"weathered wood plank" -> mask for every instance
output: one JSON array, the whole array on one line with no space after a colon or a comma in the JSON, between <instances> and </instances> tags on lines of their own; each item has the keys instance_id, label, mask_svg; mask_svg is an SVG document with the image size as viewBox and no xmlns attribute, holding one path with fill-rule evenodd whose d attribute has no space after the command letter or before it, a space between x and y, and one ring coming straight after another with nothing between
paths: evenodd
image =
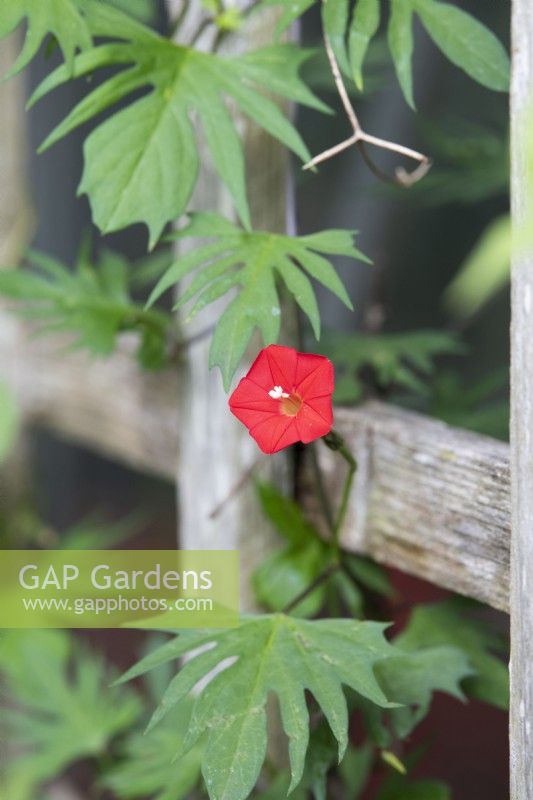
<instances>
[{"instance_id":1,"label":"weathered wood plank","mask_svg":"<svg viewBox=\"0 0 533 800\"><path fill-rule=\"evenodd\" d=\"M26 116L24 108L24 80L21 75L8 81L0 82L0 107L2 111L0 115L0 265L13 264L25 249L32 220L26 181ZM0 49L0 76L4 75L15 60L21 46L20 36L18 32L3 40Z\"/></svg>"},{"instance_id":2,"label":"weathered wood plank","mask_svg":"<svg viewBox=\"0 0 533 800\"><path fill-rule=\"evenodd\" d=\"M509 488L509 452L507 444L453 428L434 420L376 402L355 410L337 409L335 426L346 436L359 461L359 472L344 534L345 547L366 553L384 563L484 601L497 608L508 609L510 501ZM30 340L23 324L3 316L0 320L0 377L7 377L14 387L27 420L40 423L84 445L127 464L171 480L175 479L180 426L182 442L189 428L183 429L183 418L177 411L177 399L182 390L174 373L140 374L132 353L131 342L126 338L120 351L108 360L92 360L80 353L67 355L49 340ZM342 479L342 465L322 446L318 447L326 476L338 487ZM212 486L202 510L206 515L240 477L238 468L224 486ZM248 436L242 442L240 469L244 469L258 454ZM223 404L228 436L242 432ZM241 519L243 498L240 494L225 506ZM194 410L209 425L203 405ZM190 520L194 532L199 522ZM222 457L211 449L211 457Z\"/></svg>"},{"instance_id":3,"label":"weathered wood plank","mask_svg":"<svg viewBox=\"0 0 533 800\"><path fill-rule=\"evenodd\" d=\"M342 535L343 545L348 549L367 554L378 561L504 610L508 610L509 564L509 457L507 445L487 437L456 429L436 420L379 403L371 403L357 410L337 410L335 426L347 441L358 462L355 486ZM320 461L326 480L334 491L341 481L342 460L325 448L319 448Z\"/></svg>"},{"instance_id":4,"label":"weathered wood plank","mask_svg":"<svg viewBox=\"0 0 533 800\"><path fill-rule=\"evenodd\" d=\"M178 497L180 546L188 549L213 548L239 549L241 561L241 605L245 610L253 607L253 592L248 577L272 546L273 531L262 515L253 485L249 483L229 502L225 502L239 478L257 459L256 448L247 433L228 412L227 399L218 370L208 370L210 337L196 340L186 353L179 409L180 422L179 459L176 475ZM254 227L285 232L285 200L288 157L282 146L262 129L238 117L247 164L248 193ZM191 207L220 213L234 219L235 213L227 191L214 169L207 148L201 146L201 170ZM248 21L245 30L227 38L223 49L228 55L265 44L272 40L272 32L277 15L270 12ZM208 307L187 325L187 335L192 336L216 324L227 301L223 300ZM178 41L189 41L192 32L205 14L201 4L191 4L183 25L178 32ZM196 43L197 47L209 47L209 30ZM220 511L214 518L212 513L216 507ZM269 471L275 462L270 462L266 467Z\"/></svg>"},{"instance_id":5,"label":"weathered wood plank","mask_svg":"<svg viewBox=\"0 0 533 800\"><path fill-rule=\"evenodd\" d=\"M125 336L118 352L108 359L93 359L84 352L66 352L64 339L33 339L29 327L4 313L0 317L0 380L6 380L14 388L25 422L40 424L73 441L135 468L170 479L174 477L177 453L178 419L177 411L178 377L171 372L152 374L141 373L134 356L132 339Z\"/></svg>"},{"instance_id":6,"label":"weathered wood plank","mask_svg":"<svg viewBox=\"0 0 533 800\"><path fill-rule=\"evenodd\" d=\"M510 722L511 800L531 800L533 796L533 247L526 253L521 246L514 255L512 268L511 393L511 461L512 485L511 594L511 699ZM513 0L512 8L513 71L511 99L512 145L512 204L513 226L516 233L526 226L530 234L533 217L533 199L531 195L533 180L531 116L533 112L533 6L530 0Z\"/></svg>"}]
</instances>

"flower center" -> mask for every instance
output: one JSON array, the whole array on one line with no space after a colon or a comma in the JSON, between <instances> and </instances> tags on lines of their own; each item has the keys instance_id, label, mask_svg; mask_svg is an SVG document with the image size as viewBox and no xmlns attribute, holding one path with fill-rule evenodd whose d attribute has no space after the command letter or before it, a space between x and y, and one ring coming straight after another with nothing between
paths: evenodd
<instances>
[{"instance_id":1,"label":"flower center","mask_svg":"<svg viewBox=\"0 0 533 800\"><path fill-rule=\"evenodd\" d=\"M292 392L291 393L285 392L282 386L276 385L268 393L272 399L280 400L280 410L282 414L291 417L295 417L302 407L303 401L299 394Z\"/></svg>"},{"instance_id":2,"label":"flower center","mask_svg":"<svg viewBox=\"0 0 533 800\"><path fill-rule=\"evenodd\" d=\"M303 402L302 398L296 393L294 392L289 395L282 398L280 403L282 415L283 414L290 417L295 417L299 412L302 406Z\"/></svg>"}]
</instances>

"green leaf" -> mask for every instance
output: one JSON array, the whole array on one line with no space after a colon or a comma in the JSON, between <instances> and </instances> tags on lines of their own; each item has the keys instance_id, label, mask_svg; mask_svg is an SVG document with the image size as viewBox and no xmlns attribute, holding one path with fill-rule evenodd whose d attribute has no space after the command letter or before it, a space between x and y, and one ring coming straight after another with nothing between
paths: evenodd
<instances>
[{"instance_id":1,"label":"green leaf","mask_svg":"<svg viewBox=\"0 0 533 800\"><path fill-rule=\"evenodd\" d=\"M9 387L4 383L0 381L0 464L3 462L11 450L17 436L19 425L19 413L16 401Z\"/></svg>"},{"instance_id":2,"label":"green leaf","mask_svg":"<svg viewBox=\"0 0 533 800\"><path fill-rule=\"evenodd\" d=\"M280 278L309 319L317 338L320 332L320 318L313 289L305 273L324 285L351 308L351 304L343 284L329 261L318 254L326 251L366 260L353 244L353 233L346 231L329 231L305 237L292 237L279 234L245 231L216 214L192 214L190 224L173 238L198 238L215 240L184 255L160 279L149 300L149 306L165 291L188 274L196 274L176 305L180 307L197 298L188 316L189 320L207 305L231 290L238 291L219 319L211 345L210 366L219 366L227 390L254 331L258 327L265 345L277 341L280 329L281 304L276 284Z\"/></svg>"},{"instance_id":3,"label":"green leaf","mask_svg":"<svg viewBox=\"0 0 533 800\"><path fill-rule=\"evenodd\" d=\"M332 561L333 553L329 544L322 539L314 527L305 519L299 505L279 492L275 487L269 484L258 484L258 493L263 513L274 525L277 531L286 540L286 546L273 552L262 561L253 574L252 583L258 602L271 611L281 611L306 590ZM327 584L322 584L291 610L291 614L301 617L311 617L318 613L325 603L327 595Z\"/></svg>"},{"instance_id":4,"label":"green leaf","mask_svg":"<svg viewBox=\"0 0 533 800\"><path fill-rule=\"evenodd\" d=\"M451 800L452 797L450 789L447 785L440 781L428 780L413 781L403 776L395 775L387 778L380 787L376 800Z\"/></svg>"},{"instance_id":5,"label":"green leaf","mask_svg":"<svg viewBox=\"0 0 533 800\"><path fill-rule=\"evenodd\" d=\"M277 38L286 30L315 3L315 0L293 0L289 3L284 0L264 0L259 5L260 9L275 6L281 6L280 12L280 16L276 24L275 33Z\"/></svg>"},{"instance_id":6,"label":"green leaf","mask_svg":"<svg viewBox=\"0 0 533 800\"><path fill-rule=\"evenodd\" d=\"M58 549L77 550L97 550L110 548L124 542L138 532L143 517L136 513L115 522L110 522L97 515L90 515L80 520L69 528L61 536L57 544Z\"/></svg>"},{"instance_id":7,"label":"green leaf","mask_svg":"<svg viewBox=\"0 0 533 800\"><path fill-rule=\"evenodd\" d=\"M363 91L363 78L362 69L366 54L371 40L377 32L380 22L380 0L357 0L349 30L349 53L351 69L355 84L359 90Z\"/></svg>"},{"instance_id":8,"label":"green leaf","mask_svg":"<svg viewBox=\"0 0 533 800\"><path fill-rule=\"evenodd\" d=\"M509 372L507 367L503 368L482 377L476 381L467 383L454 372L446 371L438 374L434 383L432 396L428 405L428 413L456 427L460 427L507 441L509 437L509 409L508 394Z\"/></svg>"},{"instance_id":9,"label":"green leaf","mask_svg":"<svg viewBox=\"0 0 533 800\"><path fill-rule=\"evenodd\" d=\"M373 561L363 557L350 554L345 554L345 561L353 577L363 586L367 589L388 598L395 597L395 592L384 569Z\"/></svg>"},{"instance_id":10,"label":"green leaf","mask_svg":"<svg viewBox=\"0 0 533 800\"><path fill-rule=\"evenodd\" d=\"M119 689L108 689L109 675L101 659L84 648L64 631L4 631L0 640L0 670L7 690L17 705L13 710L3 712L2 722L9 739L17 753L15 764L18 773L23 771L28 782L35 787L48 780L57 778L70 764L83 758L103 756L108 752L110 742L132 726L137 720L140 710L139 700L132 692Z\"/></svg>"},{"instance_id":11,"label":"green leaf","mask_svg":"<svg viewBox=\"0 0 533 800\"><path fill-rule=\"evenodd\" d=\"M254 788L266 754L266 702L271 691L278 696L283 727L288 737L291 769L291 790L299 783L303 773L309 736L309 716L304 691L308 690L322 709L343 755L348 741L348 713L341 685L349 686L371 702L383 707L390 705L374 677L374 666L394 652L383 637L384 624L333 619L310 622L279 615L247 619L236 629L182 637L152 654L127 673L124 679L133 677L198 647L203 642L213 644L209 650L204 649L184 665L171 683L153 719L154 724L183 701L202 678L209 674L213 678L194 700L194 707L182 754L205 736L206 746L202 767L205 784L212 800L244 800ZM213 669L223 662L226 668L213 677Z\"/></svg>"},{"instance_id":12,"label":"green leaf","mask_svg":"<svg viewBox=\"0 0 533 800\"><path fill-rule=\"evenodd\" d=\"M374 747L367 741L360 746L356 747L349 745L344 758L339 766L339 772L343 783L347 790L348 796L351 800L358 800L371 773L374 759Z\"/></svg>"},{"instance_id":13,"label":"green leaf","mask_svg":"<svg viewBox=\"0 0 533 800\"><path fill-rule=\"evenodd\" d=\"M509 687L508 672L506 664L499 655L507 656L507 646L500 636L494 633L491 627L467 613L470 604L458 599L454 599L435 604L416 606L407 627L395 640L395 645L410 651L422 648L449 645L463 651L476 674L464 682L465 691L471 696L489 703L504 710L508 708Z\"/></svg>"},{"instance_id":14,"label":"green leaf","mask_svg":"<svg viewBox=\"0 0 533 800\"><path fill-rule=\"evenodd\" d=\"M132 299L129 284L130 263L121 256L110 251L104 251L98 264L93 266L82 251L75 270L71 271L59 262L43 254L34 252L29 254L29 260L34 266L33 270L19 269L0 270L0 295L20 302L20 314L41 323L40 333L65 332L73 336L73 347L85 349L96 355L108 355L115 349L119 333L129 330L137 332L140 338L138 357L144 367L150 369L159 368L167 364L166 348L172 319L170 314L155 309L146 310ZM146 261L143 268L150 268Z\"/></svg>"},{"instance_id":15,"label":"green leaf","mask_svg":"<svg viewBox=\"0 0 533 800\"><path fill-rule=\"evenodd\" d=\"M236 129L225 104L228 97L241 113L251 118L305 161L309 159L309 153L299 134L277 105L263 93L272 91L281 97L324 110L325 106L308 90L299 77L299 69L311 54L289 44L272 46L241 56L225 57L174 44L116 10L95 0L86 0L86 15L95 36L116 38L118 30L125 41L103 43L74 60L74 77L93 74L98 69L113 67L112 75L83 98L42 144L42 151L85 122L138 91L144 95L102 122L89 134L85 144L85 165L79 192L88 194L95 222L104 233L113 232L139 221L149 228L150 247L154 246L166 225L180 216L186 209L198 176L198 140L191 123L191 115L198 116L213 164L229 191L245 228L250 225L245 183L244 156ZM45 79L32 98L33 103L68 80L71 74L64 68L60 68Z\"/></svg>"},{"instance_id":16,"label":"green leaf","mask_svg":"<svg viewBox=\"0 0 533 800\"><path fill-rule=\"evenodd\" d=\"M388 28L388 42L398 80L407 103L415 111L415 106L413 94L412 58L414 46L412 24L413 26L413 13L412 0L391 0L391 7Z\"/></svg>"},{"instance_id":17,"label":"green leaf","mask_svg":"<svg viewBox=\"0 0 533 800\"><path fill-rule=\"evenodd\" d=\"M460 318L468 318L475 314L500 291L508 284L510 273L511 247L511 219L507 213L495 220L487 227L455 277L446 290L443 297L446 308Z\"/></svg>"},{"instance_id":18,"label":"green leaf","mask_svg":"<svg viewBox=\"0 0 533 800\"><path fill-rule=\"evenodd\" d=\"M322 723L313 731L310 738L302 784L309 787L313 800L327 800L327 780L329 771L338 764L338 756L336 742L328 726Z\"/></svg>"},{"instance_id":19,"label":"green leaf","mask_svg":"<svg viewBox=\"0 0 533 800\"><path fill-rule=\"evenodd\" d=\"M125 12L133 16L140 21L148 25L154 21L155 14L156 10L152 1L153 0L105 0Z\"/></svg>"},{"instance_id":20,"label":"green leaf","mask_svg":"<svg viewBox=\"0 0 533 800\"><path fill-rule=\"evenodd\" d=\"M274 485L266 483L259 483L257 489L262 511L265 515L274 525L278 533L289 543L293 545L304 545L310 540L320 538L314 526L305 518L299 505L295 502L281 493Z\"/></svg>"},{"instance_id":21,"label":"green leaf","mask_svg":"<svg viewBox=\"0 0 533 800\"><path fill-rule=\"evenodd\" d=\"M392 752L388 750L383 750L381 753L381 757L384 762L397 772L403 775L407 772L405 764L399 759L397 755Z\"/></svg>"},{"instance_id":22,"label":"green leaf","mask_svg":"<svg viewBox=\"0 0 533 800\"><path fill-rule=\"evenodd\" d=\"M508 54L494 34L475 18L462 9L447 3L435 2L435 0L414 0L416 9L425 28L435 43L450 61L462 69L472 78L487 88L497 91L507 91L509 86L510 64Z\"/></svg>"},{"instance_id":23,"label":"green leaf","mask_svg":"<svg viewBox=\"0 0 533 800\"><path fill-rule=\"evenodd\" d=\"M27 19L27 29L23 48L15 63L8 72L8 77L17 74L29 63L36 54L46 36L50 34L56 38L63 54L67 71L72 70L76 49L85 50L91 46L91 34L86 21L80 12L79 3L72 0L3 0L0 7L0 40L16 29L23 20Z\"/></svg>"},{"instance_id":24,"label":"green leaf","mask_svg":"<svg viewBox=\"0 0 533 800\"><path fill-rule=\"evenodd\" d=\"M270 611L282 611L303 593L321 576L328 567L336 562L337 554L332 543L323 539L313 525L306 520L299 506L269 484L260 484L258 490L263 512L272 522L286 542L285 546L266 557L254 572L252 582L258 601ZM313 617L326 605L334 613L340 613L343 606L353 618L362 616L363 598L359 584L370 586L374 591L391 592L385 575L378 566L357 557L346 555L343 560L343 568L331 573L328 578L291 609L291 614L300 617Z\"/></svg>"},{"instance_id":25,"label":"green leaf","mask_svg":"<svg viewBox=\"0 0 533 800\"><path fill-rule=\"evenodd\" d=\"M464 353L464 348L456 337L446 332L421 330L407 333L377 335L329 334L325 337L323 350L333 361L338 369L335 398L338 403L353 403L359 400L363 392L363 384L360 375L362 369L370 367L373 379L381 391L397 387L419 395L428 395L426 379L435 373L434 359L440 355L458 355Z\"/></svg>"},{"instance_id":26,"label":"green leaf","mask_svg":"<svg viewBox=\"0 0 533 800\"><path fill-rule=\"evenodd\" d=\"M284 547L273 552L260 563L253 576L253 585L258 601L269 610L280 612L302 593L335 561L336 553L330 542L324 540L314 526L305 519L299 506L269 484L258 484L258 493L263 512L286 542ZM356 618L361 616L363 605L361 586L389 597L393 596L394 592L383 569L370 560L345 553L343 560L343 569L336 572L291 610L291 614L301 617L315 616L326 604L341 611L339 603L343 603L350 615Z\"/></svg>"},{"instance_id":27,"label":"green leaf","mask_svg":"<svg viewBox=\"0 0 533 800\"><path fill-rule=\"evenodd\" d=\"M339 66L343 72L350 75L350 68L345 40L350 11L350 0L328 0L322 3L322 19L324 31L329 40L336 57Z\"/></svg>"},{"instance_id":28,"label":"green leaf","mask_svg":"<svg viewBox=\"0 0 533 800\"><path fill-rule=\"evenodd\" d=\"M390 714L395 731L400 738L406 737L426 715L429 709L433 693L440 690L460 700L465 699L460 684L465 678L473 675L473 670L466 655L457 648L449 646L441 646L418 649L390 659L377 665L376 673L386 695L404 707L391 710ZM401 644L395 640L394 644L401 648Z\"/></svg>"},{"instance_id":29,"label":"green leaf","mask_svg":"<svg viewBox=\"0 0 533 800\"><path fill-rule=\"evenodd\" d=\"M176 751L182 746L190 721L192 702L186 700L159 726L146 734L135 732L124 742L118 763L104 777L103 784L113 793L124 800L129 798L148 797L158 800L186 800L199 782L202 756L202 748L198 746L193 748L176 762Z\"/></svg>"}]
</instances>

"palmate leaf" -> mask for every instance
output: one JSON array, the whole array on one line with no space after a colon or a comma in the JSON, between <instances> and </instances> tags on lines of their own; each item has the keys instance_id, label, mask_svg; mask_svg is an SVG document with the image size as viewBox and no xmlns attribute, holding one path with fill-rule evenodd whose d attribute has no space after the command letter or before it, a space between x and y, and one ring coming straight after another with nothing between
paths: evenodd
<instances>
[{"instance_id":1,"label":"palmate leaf","mask_svg":"<svg viewBox=\"0 0 533 800\"><path fill-rule=\"evenodd\" d=\"M507 91L509 84L510 62L505 48L491 31L474 17L462 9L450 4L434 0L391 0L391 11L388 30L388 40L398 79L406 100L414 109L412 65L413 41L412 27L415 13L419 16L420 20L435 44L450 61L483 86L494 91Z\"/></svg>"},{"instance_id":2,"label":"palmate leaf","mask_svg":"<svg viewBox=\"0 0 533 800\"><path fill-rule=\"evenodd\" d=\"M467 429L507 441L509 437L509 415L508 388L509 376L508 369L504 367L502 369L484 376L473 383L468 383L455 372L447 371L438 374L433 385L432 396L428 405L427 413L445 421L450 425Z\"/></svg>"},{"instance_id":3,"label":"palmate leaf","mask_svg":"<svg viewBox=\"0 0 533 800\"><path fill-rule=\"evenodd\" d=\"M181 296L176 308L196 299L187 318L192 318L206 306L234 289L239 290L218 321L210 350L210 367L219 366L227 390L255 328L259 329L265 345L277 342L280 330L281 307L275 279L280 278L310 321L316 337L320 336L320 317L317 303L309 275L330 290L348 307L353 308L344 286L325 254L338 254L367 261L366 257L356 249L353 243L354 232L335 230L299 237L263 232L247 232L217 214L193 213L189 225L175 235L174 239L200 238L214 240L182 256L163 276L150 297L149 306L169 288L191 273L196 274Z\"/></svg>"},{"instance_id":4,"label":"palmate leaf","mask_svg":"<svg viewBox=\"0 0 533 800\"><path fill-rule=\"evenodd\" d=\"M262 0L258 8L263 8L275 6L281 6L280 11L280 16L276 24L275 32L278 37L285 31L301 16L310 8L315 4L316 0L293 0L289 3L282 2L284 0Z\"/></svg>"},{"instance_id":5,"label":"palmate leaf","mask_svg":"<svg viewBox=\"0 0 533 800\"><path fill-rule=\"evenodd\" d=\"M203 646L210 644L185 663L171 683L152 720L152 727L187 697L200 680L209 674L213 678L195 699L189 727L180 753L184 754L200 740L206 739L202 771L211 800L245 800L253 790L265 758L267 745L266 704L269 693L276 693L279 702L283 726L288 738L291 769L291 788L297 786L303 775L309 738L309 713L304 691L309 691L321 708L336 739L341 757L348 743L348 713L342 686L349 686L370 702L386 708L389 704L374 675L375 665L395 652L383 637L384 624L333 619L308 622L279 614L246 619L238 628L220 632L185 632L144 659L127 673L122 680L127 680ZM219 665L226 667L212 676L212 671Z\"/></svg>"},{"instance_id":6,"label":"palmate leaf","mask_svg":"<svg viewBox=\"0 0 533 800\"><path fill-rule=\"evenodd\" d=\"M456 598L434 604L417 606L413 611L408 627L395 640L395 644L407 650L414 651L420 648L444 645L452 645L465 653L476 674L464 682L465 691L471 696L484 701L504 710L508 708L509 688L508 670L505 661L508 649L504 640L489 625L467 613L475 604Z\"/></svg>"},{"instance_id":7,"label":"palmate leaf","mask_svg":"<svg viewBox=\"0 0 533 800\"><path fill-rule=\"evenodd\" d=\"M186 700L181 703L179 708L170 713L163 723L145 735L141 732L134 732L125 742L122 748L120 761L104 777L103 783L120 800L149 797L153 800L184 800L190 797L193 790L199 782L201 771L202 748L198 746L192 748L177 762L175 756L182 743L188 728L192 707L192 700Z\"/></svg>"},{"instance_id":8,"label":"palmate leaf","mask_svg":"<svg viewBox=\"0 0 533 800\"><path fill-rule=\"evenodd\" d=\"M87 350L96 355L109 355L114 349L120 332L130 330L139 334L138 360L145 369L158 369L166 364L166 346L172 323L171 315L157 309L147 310L131 299L130 291L130 263L116 252L104 251L98 264L94 266L82 250L76 268L73 272L52 257L36 252L28 254L34 269L0 269L0 295L19 302L17 309L24 316L40 323L40 333L65 332L73 335L73 347ZM160 269L169 262L154 256L151 261ZM150 266L144 263L143 268Z\"/></svg>"},{"instance_id":9,"label":"palmate leaf","mask_svg":"<svg viewBox=\"0 0 533 800\"><path fill-rule=\"evenodd\" d=\"M323 350L334 362L339 372L335 393L336 401L342 403L354 403L361 399L365 387L359 372L365 367L370 367L375 381L380 391L398 387L423 396L428 394L429 390L425 380L435 372L434 359L440 355L459 355L464 353L464 348L455 336L443 331L421 330L406 333L369 335L343 334L330 334L325 338Z\"/></svg>"},{"instance_id":10,"label":"palmate leaf","mask_svg":"<svg viewBox=\"0 0 533 800\"><path fill-rule=\"evenodd\" d=\"M433 693L440 690L462 701L467 694L505 709L508 701L508 682L506 666L496 654L506 650L503 641L489 628L465 613L473 604L457 598L449 601L415 607L406 627L392 642L397 655L376 665L376 674L387 696L402 706L386 711L396 735L402 739L428 714ZM389 747L392 742L390 728L384 724L384 712L360 698L355 702L363 711L370 734L379 747Z\"/></svg>"},{"instance_id":11,"label":"palmate leaf","mask_svg":"<svg viewBox=\"0 0 533 800\"><path fill-rule=\"evenodd\" d=\"M17 705L14 710L2 710L2 732L16 749L16 771L24 774L26 784L36 787L47 780L58 777L67 766L81 758L101 756L106 753L111 740L132 726L140 714L140 704L136 695L121 689L108 689L110 677L101 659L78 645L67 633L58 631L4 631L0 639L0 672L6 689Z\"/></svg>"},{"instance_id":12,"label":"palmate leaf","mask_svg":"<svg viewBox=\"0 0 533 800\"><path fill-rule=\"evenodd\" d=\"M274 102L257 91L272 92L282 97L323 110L328 110L306 87L297 74L310 53L291 45L275 45L237 57L225 57L174 44L118 11L95 0L85 0L87 18L95 35L125 39L119 42L104 43L78 56L74 62L74 77L86 76L106 67L123 67L86 96L55 129L41 146L45 149L85 122L138 90L151 90L97 126L85 141L85 165L79 192L89 194L95 224L106 234L140 221L148 226L151 247L155 244L166 224L180 216L186 208L197 179L199 162L197 137L191 121L191 113L197 114L214 166L230 192L243 224L249 228L250 220L246 196L244 158L240 140L224 99L229 97L240 110L304 160L309 159L309 153L297 131ZM64 66L45 79L32 98L33 103L70 79L70 74Z\"/></svg>"},{"instance_id":13,"label":"palmate leaf","mask_svg":"<svg viewBox=\"0 0 533 800\"><path fill-rule=\"evenodd\" d=\"M362 68L370 42L377 32L380 24L380 0L358 0L355 6L349 30L349 53L351 70L355 84L359 90L363 91L363 79Z\"/></svg>"},{"instance_id":14,"label":"palmate leaf","mask_svg":"<svg viewBox=\"0 0 533 800\"><path fill-rule=\"evenodd\" d=\"M413 93L412 58L414 49L413 26L413 10L411 0L391 0L390 14L387 32L388 44L398 80L406 101L411 108L415 108Z\"/></svg>"},{"instance_id":15,"label":"palmate leaf","mask_svg":"<svg viewBox=\"0 0 533 800\"><path fill-rule=\"evenodd\" d=\"M413 729L428 713L433 695L436 691L444 692L459 700L466 699L460 684L467 678L473 675L474 671L466 654L457 647L444 645L440 646L413 648L413 652L406 652L378 665L377 672L380 683L389 697L403 706L390 710L390 716L392 725L398 737L402 738L410 734ZM401 650L402 646L397 636L393 643ZM380 744L388 747L388 738Z\"/></svg>"},{"instance_id":16,"label":"palmate leaf","mask_svg":"<svg viewBox=\"0 0 533 800\"><path fill-rule=\"evenodd\" d=\"M322 4L322 21L324 33L328 38L340 68L347 74L349 71L349 64L345 38L350 16L350 8L351 4L350 0L328 0Z\"/></svg>"},{"instance_id":17,"label":"palmate leaf","mask_svg":"<svg viewBox=\"0 0 533 800\"><path fill-rule=\"evenodd\" d=\"M8 72L8 76L18 73L27 65L36 54L46 36L50 34L56 38L63 54L67 71L71 71L76 50L85 50L91 46L91 32L80 8L81 4L78 0L10 0L2 0L0 7L0 40L15 29L22 21L27 20L27 29L23 48L15 63Z\"/></svg>"},{"instance_id":18,"label":"palmate leaf","mask_svg":"<svg viewBox=\"0 0 533 800\"><path fill-rule=\"evenodd\" d=\"M509 57L503 46L491 31L474 17L457 6L437 0L390 0L390 11L387 27L387 39L399 83L407 103L414 109L412 61L414 47L413 24L416 13L435 44L450 61L483 86L496 91L507 91L509 83ZM330 40L341 70L354 81L360 91L363 87L363 68L369 45L378 32L380 24L380 0L329 0L321 3L324 31ZM280 27L284 29L314 4L306 0L285 3L281 0L266 0L260 5L281 5L283 9Z\"/></svg>"}]
</instances>

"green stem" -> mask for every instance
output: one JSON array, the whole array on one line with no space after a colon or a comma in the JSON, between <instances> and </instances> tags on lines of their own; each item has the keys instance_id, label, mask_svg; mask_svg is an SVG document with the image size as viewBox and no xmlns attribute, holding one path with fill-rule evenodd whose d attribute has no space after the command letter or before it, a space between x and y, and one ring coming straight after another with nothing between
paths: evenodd
<instances>
[{"instance_id":1,"label":"green stem","mask_svg":"<svg viewBox=\"0 0 533 800\"><path fill-rule=\"evenodd\" d=\"M333 536L335 525L335 520L329 497L325 487L321 468L315 443L310 444L311 459L317 492L323 516L331 536Z\"/></svg>"},{"instance_id":2,"label":"green stem","mask_svg":"<svg viewBox=\"0 0 533 800\"><path fill-rule=\"evenodd\" d=\"M339 507L333 528L332 537L334 546L338 555L339 551L339 537L345 519L352 490L354 478L357 468L357 461L347 447L344 440L336 431L333 430L322 439L327 447L340 454L347 464L348 468L344 484Z\"/></svg>"},{"instance_id":3,"label":"green stem","mask_svg":"<svg viewBox=\"0 0 533 800\"><path fill-rule=\"evenodd\" d=\"M337 562L331 564L313 580L311 584L308 586L283 608L282 613L288 614L292 611L321 585L328 580L330 576L340 569L340 564Z\"/></svg>"}]
</instances>

